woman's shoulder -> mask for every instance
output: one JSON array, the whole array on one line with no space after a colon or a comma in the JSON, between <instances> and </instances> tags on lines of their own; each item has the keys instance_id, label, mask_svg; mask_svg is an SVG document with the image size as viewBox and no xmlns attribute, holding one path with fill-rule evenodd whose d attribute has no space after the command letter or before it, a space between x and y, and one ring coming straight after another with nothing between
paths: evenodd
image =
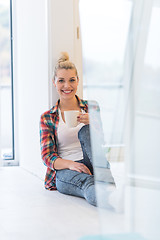
<instances>
[{"instance_id":1,"label":"woman's shoulder","mask_svg":"<svg viewBox=\"0 0 160 240\"><path fill-rule=\"evenodd\" d=\"M54 106L48 110L41 114L41 118L48 118L56 116L58 114L58 110L59 100L58 100L55 105L56 106Z\"/></svg>"},{"instance_id":2,"label":"woman's shoulder","mask_svg":"<svg viewBox=\"0 0 160 240\"><path fill-rule=\"evenodd\" d=\"M55 115L56 112L55 107L54 105L52 108L46 111L41 114L41 119L48 119L52 116Z\"/></svg>"}]
</instances>

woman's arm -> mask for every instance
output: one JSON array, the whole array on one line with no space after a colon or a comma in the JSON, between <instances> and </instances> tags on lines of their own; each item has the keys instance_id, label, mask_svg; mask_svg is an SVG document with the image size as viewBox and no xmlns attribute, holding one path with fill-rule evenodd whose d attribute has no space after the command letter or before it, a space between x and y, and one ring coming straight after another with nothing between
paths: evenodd
<instances>
[{"instance_id":1,"label":"woman's arm","mask_svg":"<svg viewBox=\"0 0 160 240\"><path fill-rule=\"evenodd\" d=\"M68 169L80 172L83 172L87 174L91 174L90 170L82 163L75 162L70 160L66 160L59 157L58 155L57 148L56 146L54 137L51 131L51 129L47 124L44 116L41 116L40 127L40 137L41 149L41 153L44 164L48 167L53 170Z\"/></svg>"},{"instance_id":2,"label":"woman's arm","mask_svg":"<svg viewBox=\"0 0 160 240\"><path fill-rule=\"evenodd\" d=\"M61 158L57 158L54 162L54 169L57 170L68 169L80 172L80 173L82 172L87 174L92 175L89 169L82 163L77 162L70 160L63 159Z\"/></svg>"},{"instance_id":3,"label":"woman's arm","mask_svg":"<svg viewBox=\"0 0 160 240\"><path fill-rule=\"evenodd\" d=\"M45 119L49 116L44 114L41 116L40 123L40 139L41 153L42 159L45 165L51 169L54 170L54 163L55 159L59 157L58 154L56 145L55 140L55 138L52 132L52 130L53 128L49 126L48 121L49 123L51 122L47 119Z\"/></svg>"}]
</instances>

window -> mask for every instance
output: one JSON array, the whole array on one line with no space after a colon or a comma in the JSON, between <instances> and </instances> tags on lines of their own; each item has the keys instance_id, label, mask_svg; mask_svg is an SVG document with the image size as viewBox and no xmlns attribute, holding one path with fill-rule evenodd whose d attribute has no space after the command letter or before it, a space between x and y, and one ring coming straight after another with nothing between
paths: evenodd
<instances>
[{"instance_id":1,"label":"window","mask_svg":"<svg viewBox=\"0 0 160 240\"><path fill-rule=\"evenodd\" d=\"M160 73L160 54L159 56L160 48L160 30L158 26L158 24L160 21L160 7L156 6L152 8L151 19L148 31L148 37L145 55L144 60L144 66L142 70L142 76L140 88L142 94L140 99L139 100L138 109L136 110L140 113L138 114L151 115L149 116L160 118L160 83L159 79Z\"/></svg>"},{"instance_id":2,"label":"window","mask_svg":"<svg viewBox=\"0 0 160 240\"><path fill-rule=\"evenodd\" d=\"M13 88L12 79L13 81L12 74L12 28L11 23L12 18L11 3L13 3L9 0L0 0L0 99L1 106L0 110L0 114L1 120L0 119L1 127L1 149L2 159L7 160L13 160L14 158L14 133L13 110Z\"/></svg>"},{"instance_id":3,"label":"window","mask_svg":"<svg viewBox=\"0 0 160 240\"><path fill-rule=\"evenodd\" d=\"M123 138L122 140L125 105L124 107L125 102L124 97L125 97L123 77L124 69L124 63L126 46L132 10L132 1L122 0L118 1L114 0L112 1L100 0L80 0L80 15L82 39L83 61L83 65L84 99L96 100L100 106L103 127L106 143L113 146L123 144Z\"/></svg>"},{"instance_id":4,"label":"window","mask_svg":"<svg viewBox=\"0 0 160 240\"><path fill-rule=\"evenodd\" d=\"M147 38L142 44L145 46L144 52L140 53L143 55L143 61L140 68L138 69L138 73L136 78L137 82L135 85L135 91L136 93L134 97L135 106L133 114L134 124L134 135L135 137L133 145L133 152L135 153L134 157L132 173L135 173L148 179L148 177L159 178L159 162L160 156L159 152L160 132L160 31L158 25L160 21L160 7L155 0L153 1L154 5L150 10L150 14L149 23L146 28L147 33L140 33L146 34ZM142 45L138 48L142 49ZM145 171L143 167L145 163ZM152 159L152 162L149 160Z\"/></svg>"}]
</instances>

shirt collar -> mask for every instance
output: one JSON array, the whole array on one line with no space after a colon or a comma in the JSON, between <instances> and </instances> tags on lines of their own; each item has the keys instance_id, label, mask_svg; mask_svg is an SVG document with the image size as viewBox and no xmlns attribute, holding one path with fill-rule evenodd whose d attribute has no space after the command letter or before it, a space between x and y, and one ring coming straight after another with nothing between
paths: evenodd
<instances>
[{"instance_id":1,"label":"shirt collar","mask_svg":"<svg viewBox=\"0 0 160 240\"><path fill-rule=\"evenodd\" d=\"M50 112L51 113L52 113L58 112L58 107L60 100L60 99L55 103L57 104L53 107L52 108Z\"/></svg>"},{"instance_id":2,"label":"shirt collar","mask_svg":"<svg viewBox=\"0 0 160 240\"><path fill-rule=\"evenodd\" d=\"M78 101L80 108L86 108L85 104L84 104L80 98L76 95L75 95Z\"/></svg>"},{"instance_id":3,"label":"shirt collar","mask_svg":"<svg viewBox=\"0 0 160 240\"><path fill-rule=\"evenodd\" d=\"M56 103L56 105L51 109L50 113L53 113L58 112L58 104L59 106L60 98ZM80 98L76 95L75 95L78 101L80 108L84 109L86 106L85 105Z\"/></svg>"}]
</instances>

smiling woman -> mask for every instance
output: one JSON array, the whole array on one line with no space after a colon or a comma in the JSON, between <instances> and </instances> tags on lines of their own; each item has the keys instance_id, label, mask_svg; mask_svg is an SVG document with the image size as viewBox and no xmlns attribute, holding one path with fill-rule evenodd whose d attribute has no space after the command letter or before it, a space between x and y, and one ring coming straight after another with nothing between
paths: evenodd
<instances>
[{"instance_id":1,"label":"smiling woman","mask_svg":"<svg viewBox=\"0 0 160 240\"><path fill-rule=\"evenodd\" d=\"M77 70L74 64L69 61L68 53L62 53L62 55L59 59L55 68L53 79L53 83L59 95L59 99L53 108L41 115L40 130L42 159L47 167L47 171L45 181L45 185L46 189L53 190L57 189L59 192L84 198L92 205L96 206L96 200L93 170L90 139L89 124L88 102L80 99L76 94L79 81ZM79 113L77 117L77 125L73 127L69 127L65 122L64 111L75 111L77 115L77 109ZM114 186L114 180L111 174L108 163L108 183Z\"/></svg>"},{"instance_id":2,"label":"smiling woman","mask_svg":"<svg viewBox=\"0 0 160 240\"><path fill-rule=\"evenodd\" d=\"M55 67L53 79L53 83L59 95L60 99L60 106L63 116L63 111L66 110L80 110L80 109L79 105L75 96L79 82L79 79L76 67L75 66L72 62L69 61L69 58L68 53L64 52L60 57L58 60L57 64Z\"/></svg>"}]
</instances>

